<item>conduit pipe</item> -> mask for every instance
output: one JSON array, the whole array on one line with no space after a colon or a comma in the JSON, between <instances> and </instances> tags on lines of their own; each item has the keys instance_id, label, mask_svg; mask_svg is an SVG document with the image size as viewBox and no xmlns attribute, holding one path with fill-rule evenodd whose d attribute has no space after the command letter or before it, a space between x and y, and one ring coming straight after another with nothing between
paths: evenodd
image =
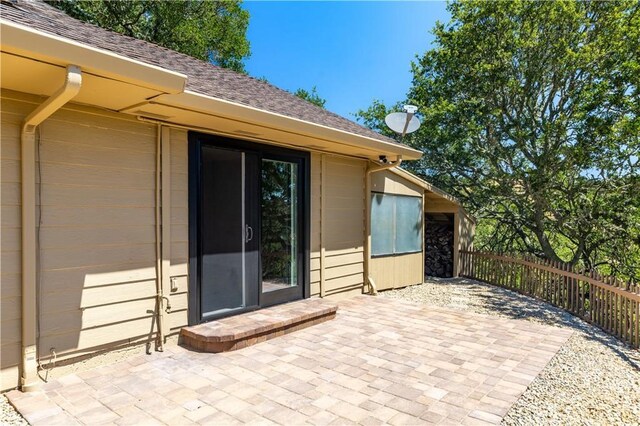
<instances>
[{"instance_id":1,"label":"conduit pipe","mask_svg":"<svg viewBox=\"0 0 640 426\"><path fill-rule=\"evenodd\" d=\"M21 318L22 336L22 356L21 389L26 392L38 389L41 385L37 373L38 364L37 343L38 336L37 323L37 270L36 221L36 176L35 172L36 128L40 124L54 113L79 93L82 83L82 73L80 68L74 65L68 65L64 85L30 114L24 120L21 133L21 197L22 277L22 290L21 294L22 312Z\"/></svg>"},{"instance_id":2,"label":"conduit pipe","mask_svg":"<svg viewBox=\"0 0 640 426\"><path fill-rule=\"evenodd\" d=\"M369 273L371 257L371 205L370 201L371 183L371 174L400 166L402 162L402 156L398 156L396 161L381 164L377 163L369 163L365 176L365 203L366 207L365 220L364 252L365 250L364 276L368 283L370 288L370 294L375 295L379 294L374 280L370 277Z\"/></svg>"},{"instance_id":3,"label":"conduit pipe","mask_svg":"<svg viewBox=\"0 0 640 426\"><path fill-rule=\"evenodd\" d=\"M156 344L156 350L163 352L165 338L164 327L165 329L164 310L163 274L162 261L162 237L161 233L162 227L162 221L161 191L165 188L161 188L162 166L162 125L158 124L156 127L157 134L156 143L156 159L155 194L155 226L156 248L156 300L157 328L158 334Z\"/></svg>"}]
</instances>

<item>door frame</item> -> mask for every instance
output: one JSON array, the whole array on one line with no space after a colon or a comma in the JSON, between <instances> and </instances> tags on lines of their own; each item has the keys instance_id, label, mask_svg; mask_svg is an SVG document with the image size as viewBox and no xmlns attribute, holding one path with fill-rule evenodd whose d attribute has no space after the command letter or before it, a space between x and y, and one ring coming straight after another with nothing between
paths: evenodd
<instances>
[{"instance_id":1,"label":"door frame","mask_svg":"<svg viewBox=\"0 0 640 426\"><path fill-rule=\"evenodd\" d=\"M233 315L289 301L300 299L298 291L301 291L301 298L308 298L310 294L310 199L310 153L281 147L197 132L188 131L188 232L189 236L188 289L188 324L193 325L205 322L202 317L200 296L201 282L201 267L200 263L201 243L200 223L201 219L201 149L203 145L242 151L248 151L257 153L259 165L265 155L267 158L299 159L300 174L301 204L298 208L299 220L298 229L300 241L297 254L299 259L298 265L300 277L298 283L302 288L295 291L284 290L284 297L276 298L262 292L261 280L258 288L259 298L258 305L230 313ZM259 246L259 279L262 275L261 252L263 247ZM261 232L261 215L258 213L259 223L259 232ZM261 193L261 180L258 175L259 193Z\"/></svg>"}]
</instances>

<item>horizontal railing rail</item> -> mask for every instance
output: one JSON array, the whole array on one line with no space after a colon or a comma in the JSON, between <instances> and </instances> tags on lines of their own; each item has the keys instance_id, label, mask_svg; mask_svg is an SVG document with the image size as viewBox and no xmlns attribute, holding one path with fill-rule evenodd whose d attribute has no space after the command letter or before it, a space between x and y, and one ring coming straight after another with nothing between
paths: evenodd
<instances>
[{"instance_id":1,"label":"horizontal railing rail","mask_svg":"<svg viewBox=\"0 0 640 426\"><path fill-rule=\"evenodd\" d=\"M635 348L640 347L640 286L636 283L622 281L613 277L603 277L592 271L588 272L575 270L573 266L559 262L548 261L526 256L521 257L474 251L461 251L461 276L474 279L505 288L538 298L563 309L593 324Z\"/></svg>"}]
</instances>

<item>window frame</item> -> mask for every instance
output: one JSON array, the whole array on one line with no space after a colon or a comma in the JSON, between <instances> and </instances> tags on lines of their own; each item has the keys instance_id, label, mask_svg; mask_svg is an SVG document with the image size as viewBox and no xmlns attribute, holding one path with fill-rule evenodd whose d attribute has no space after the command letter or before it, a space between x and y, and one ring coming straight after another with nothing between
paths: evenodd
<instances>
[{"instance_id":1,"label":"window frame","mask_svg":"<svg viewBox=\"0 0 640 426\"><path fill-rule=\"evenodd\" d=\"M370 233L371 241L370 246L371 258L379 258L421 253L424 251L424 216L423 212L424 206L424 200L422 196L417 196L402 194L389 193L378 191L371 191L369 203L370 203ZM409 198L414 198L419 200L420 210L420 220L421 224L420 231L420 248L415 250L405 251L396 251L398 223L397 206L395 200L400 197ZM391 252L379 253L373 253L374 223L373 200L378 195L391 198L394 200L393 205L393 247Z\"/></svg>"}]
</instances>

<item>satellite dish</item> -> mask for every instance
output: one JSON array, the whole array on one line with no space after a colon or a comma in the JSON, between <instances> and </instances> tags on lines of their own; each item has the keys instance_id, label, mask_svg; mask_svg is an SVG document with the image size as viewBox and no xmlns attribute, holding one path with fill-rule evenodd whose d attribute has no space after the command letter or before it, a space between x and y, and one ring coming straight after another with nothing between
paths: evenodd
<instances>
[{"instance_id":1,"label":"satellite dish","mask_svg":"<svg viewBox=\"0 0 640 426\"><path fill-rule=\"evenodd\" d=\"M420 127L420 120L415 116L415 112L417 112L417 106L405 105L404 108L405 112L397 112L388 114L385 118L385 122L390 129L395 132L401 134L401 136L414 132Z\"/></svg>"}]
</instances>

